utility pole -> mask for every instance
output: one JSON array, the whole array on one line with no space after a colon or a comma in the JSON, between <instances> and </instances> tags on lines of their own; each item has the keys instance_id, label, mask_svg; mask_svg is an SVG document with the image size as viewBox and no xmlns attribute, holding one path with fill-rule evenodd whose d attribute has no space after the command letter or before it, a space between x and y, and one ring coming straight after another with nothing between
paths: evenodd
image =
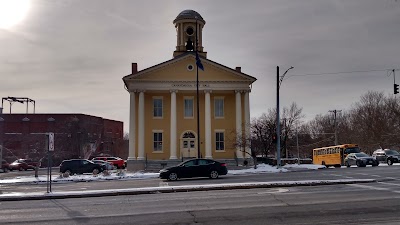
<instances>
[{"instance_id":1,"label":"utility pole","mask_svg":"<svg viewBox=\"0 0 400 225\"><path fill-rule=\"evenodd\" d=\"M298 134L298 128L296 123L296 141L297 151L298 165L300 165L300 158L299 149Z\"/></svg>"},{"instance_id":2,"label":"utility pole","mask_svg":"<svg viewBox=\"0 0 400 225\"><path fill-rule=\"evenodd\" d=\"M334 109L336 110L331 110L328 112L332 112L334 115L334 129L335 139L335 143L333 144L338 145L337 134L337 115L338 111L339 113L343 110L338 110Z\"/></svg>"}]
</instances>

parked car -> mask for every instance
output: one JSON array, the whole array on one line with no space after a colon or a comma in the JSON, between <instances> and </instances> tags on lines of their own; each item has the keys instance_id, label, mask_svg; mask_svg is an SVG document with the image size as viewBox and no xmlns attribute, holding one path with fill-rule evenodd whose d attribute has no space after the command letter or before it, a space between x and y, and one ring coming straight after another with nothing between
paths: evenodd
<instances>
[{"instance_id":1,"label":"parked car","mask_svg":"<svg viewBox=\"0 0 400 225\"><path fill-rule=\"evenodd\" d=\"M10 165L7 161L3 159L2 162L1 166L1 170L4 172L8 172L10 169Z\"/></svg>"},{"instance_id":2,"label":"parked car","mask_svg":"<svg viewBox=\"0 0 400 225\"><path fill-rule=\"evenodd\" d=\"M36 166L40 166L40 163L38 162L36 162L30 159L18 159L16 160L10 164L9 169L10 167L10 171L15 170L19 170L19 171L31 169L34 170Z\"/></svg>"},{"instance_id":3,"label":"parked car","mask_svg":"<svg viewBox=\"0 0 400 225\"><path fill-rule=\"evenodd\" d=\"M378 149L374 151L372 155L372 157L379 161L385 161L386 163L386 155L385 150L381 149Z\"/></svg>"},{"instance_id":4,"label":"parked car","mask_svg":"<svg viewBox=\"0 0 400 225\"><path fill-rule=\"evenodd\" d=\"M101 160L113 163L114 166L118 169L124 169L126 166L126 161L118 157L113 157L101 156L97 156L99 157L95 157L91 160Z\"/></svg>"},{"instance_id":5,"label":"parked car","mask_svg":"<svg viewBox=\"0 0 400 225\"><path fill-rule=\"evenodd\" d=\"M393 165L393 163L398 163L400 159L400 153L398 151L389 149L385 149L384 152L385 150L386 157L386 161L388 165Z\"/></svg>"},{"instance_id":6,"label":"parked car","mask_svg":"<svg viewBox=\"0 0 400 225\"><path fill-rule=\"evenodd\" d=\"M361 152L362 153L352 153L348 154L344 161L346 162L344 162L347 167L349 167L352 165L356 165L359 167L364 167L367 165L377 166L379 165L379 161L370 156L365 153Z\"/></svg>"},{"instance_id":7,"label":"parked car","mask_svg":"<svg viewBox=\"0 0 400 225\"><path fill-rule=\"evenodd\" d=\"M108 162L103 160L92 160L92 162L93 162L100 165L104 165L106 170L113 170L114 168L114 166L112 162Z\"/></svg>"},{"instance_id":8,"label":"parked car","mask_svg":"<svg viewBox=\"0 0 400 225\"><path fill-rule=\"evenodd\" d=\"M71 159L69 160L64 160L60 165L60 172L63 173L67 173L71 175L73 174L77 174L90 173L97 174L103 172L105 169L105 165L100 165L88 160L84 159Z\"/></svg>"},{"instance_id":9,"label":"parked car","mask_svg":"<svg viewBox=\"0 0 400 225\"><path fill-rule=\"evenodd\" d=\"M191 159L181 163L176 166L167 168L160 170L160 175L158 176L162 179L166 179L174 181L180 178L203 177L209 177L215 179L219 177L219 175L226 175L228 171L225 163L221 163L213 160L207 159Z\"/></svg>"}]
</instances>

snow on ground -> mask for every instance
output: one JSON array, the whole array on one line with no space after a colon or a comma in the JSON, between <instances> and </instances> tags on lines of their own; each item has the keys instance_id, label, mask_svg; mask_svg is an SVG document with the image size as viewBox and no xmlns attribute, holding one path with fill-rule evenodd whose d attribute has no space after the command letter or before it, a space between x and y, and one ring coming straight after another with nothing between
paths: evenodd
<instances>
[{"instance_id":1,"label":"snow on ground","mask_svg":"<svg viewBox=\"0 0 400 225\"><path fill-rule=\"evenodd\" d=\"M257 169L252 168L237 170L229 170L228 173L229 174L237 175L242 174L261 173L272 173L283 172L287 172L288 170L284 168L277 169L279 168L266 164L259 164L258 166L257 164Z\"/></svg>"},{"instance_id":2,"label":"snow on ground","mask_svg":"<svg viewBox=\"0 0 400 225\"><path fill-rule=\"evenodd\" d=\"M313 170L326 168L325 166L312 164L286 164L287 165L283 166L283 168L287 168L304 169L309 169Z\"/></svg>"}]
</instances>

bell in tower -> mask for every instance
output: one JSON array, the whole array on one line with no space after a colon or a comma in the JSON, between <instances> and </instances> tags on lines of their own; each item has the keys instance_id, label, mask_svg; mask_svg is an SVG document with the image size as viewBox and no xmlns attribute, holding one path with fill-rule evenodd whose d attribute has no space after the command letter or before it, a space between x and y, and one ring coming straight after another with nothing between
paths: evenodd
<instances>
[{"instance_id":1,"label":"bell in tower","mask_svg":"<svg viewBox=\"0 0 400 225\"><path fill-rule=\"evenodd\" d=\"M175 24L177 35L177 45L173 55L175 57L189 51L198 51L199 55L206 57L206 52L203 51L202 38L202 30L206 22L205 21L200 14L193 10L184 10L179 14L173 22Z\"/></svg>"}]
</instances>

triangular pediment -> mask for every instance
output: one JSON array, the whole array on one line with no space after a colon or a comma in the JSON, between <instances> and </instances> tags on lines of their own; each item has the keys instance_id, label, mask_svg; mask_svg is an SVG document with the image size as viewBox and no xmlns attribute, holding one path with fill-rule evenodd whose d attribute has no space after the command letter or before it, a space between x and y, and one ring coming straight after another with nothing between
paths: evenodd
<instances>
[{"instance_id":1,"label":"triangular pediment","mask_svg":"<svg viewBox=\"0 0 400 225\"><path fill-rule=\"evenodd\" d=\"M138 72L139 73L128 75L123 78L124 82L146 81L150 82L152 81L156 82L181 81L195 81L197 76L195 54L193 53L188 53L154 66ZM253 77L204 58L200 58L205 70L203 71L199 69L198 75L199 81L222 82L237 82L252 83L257 79Z\"/></svg>"}]
</instances>

